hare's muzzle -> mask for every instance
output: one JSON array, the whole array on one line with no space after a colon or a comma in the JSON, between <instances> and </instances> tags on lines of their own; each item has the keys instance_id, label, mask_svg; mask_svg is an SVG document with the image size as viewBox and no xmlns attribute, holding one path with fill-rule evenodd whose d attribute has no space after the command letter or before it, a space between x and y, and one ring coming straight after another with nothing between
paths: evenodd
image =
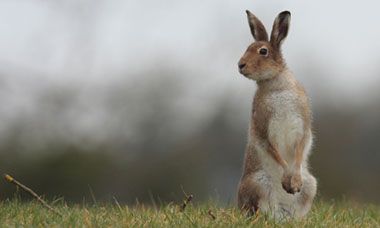
<instances>
[{"instance_id":1,"label":"hare's muzzle","mask_svg":"<svg viewBox=\"0 0 380 228\"><path fill-rule=\"evenodd\" d=\"M240 63L239 61L238 65L239 71L242 75L243 73L244 75L243 70L246 66L246 63Z\"/></svg>"},{"instance_id":2,"label":"hare's muzzle","mask_svg":"<svg viewBox=\"0 0 380 228\"><path fill-rule=\"evenodd\" d=\"M238 64L239 70L241 70L247 65L244 63L240 63Z\"/></svg>"}]
</instances>

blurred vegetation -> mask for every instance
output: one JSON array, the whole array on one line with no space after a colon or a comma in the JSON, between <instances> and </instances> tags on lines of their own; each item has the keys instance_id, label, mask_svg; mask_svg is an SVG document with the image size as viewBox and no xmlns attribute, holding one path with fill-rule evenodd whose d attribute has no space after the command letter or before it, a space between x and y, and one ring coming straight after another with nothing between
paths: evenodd
<instances>
[{"instance_id":1,"label":"blurred vegetation","mask_svg":"<svg viewBox=\"0 0 380 228\"><path fill-rule=\"evenodd\" d=\"M244 104L249 104L252 98L226 95L212 102L213 107L196 107L183 102L185 88L175 76L176 71L162 70L160 78L152 79L148 84L141 80L135 81L133 85L123 80L87 92L73 86L49 88L37 94L31 109L15 114L9 122L3 125L0 143L0 172L9 173L39 193L50 199L61 197L70 202L108 201L115 197L121 202L131 204L136 202L153 203L152 199L164 202L182 199L182 188L195 195L198 200L206 200L211 198L224 203L234 202L236 189L240 176L246 140L246 134L250 112L250 105L242 105L242 99L246 100ZM324 198L345 196L359 201L380 203L380 182L378 178L380 171L380 155L377 148L377 139L380 135L379 106L369 102L365 107L346 109L318 105L314 106L315 145L311 159L312 170L319 182L319 194ZM1 180L0 185L2 199L13 196L15 189ZM203 109L211 110L204 114Z\"/></svg>"}]
</instances>

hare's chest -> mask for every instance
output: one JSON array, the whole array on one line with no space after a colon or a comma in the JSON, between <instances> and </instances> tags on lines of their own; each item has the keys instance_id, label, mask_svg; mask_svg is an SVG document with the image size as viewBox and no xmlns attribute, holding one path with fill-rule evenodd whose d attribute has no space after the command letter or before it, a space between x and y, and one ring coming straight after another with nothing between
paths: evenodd
<instances>
[{"instance_id":1,"label":"hare's chest","mask_svg":"<svg viewBox=\"0 0 380 228\"><path fill-rule=\"evenodd\" d=\"M273 93L267 97L266 102L271 111L271 117L268 124L268 136L273 143L276 143L280 151L286 158L289 152L291 152L294 147L295 143L302 137L303 133L304 126L302 115L299 113L297 95L291 91L280 91L282 92Z\"/></svg>"}]
</instances>

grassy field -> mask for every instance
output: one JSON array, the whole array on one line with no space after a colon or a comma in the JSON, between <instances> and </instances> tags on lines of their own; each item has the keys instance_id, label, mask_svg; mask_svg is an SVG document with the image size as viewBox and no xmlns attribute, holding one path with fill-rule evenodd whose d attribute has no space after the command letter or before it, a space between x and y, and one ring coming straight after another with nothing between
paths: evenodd
<instances>
[{"instance_id":1,"label":"grassy field","mask_svg":"<svg viewBox=\"0 0 380 228\"><path fill-rule=\"evenodd\" d=\"M368 206L345 202L316 202L308 217L303 220L283 223L279 224L274 221L267 220L264 215L259 213L256 217L248 218L242 215L239 211L232 207L221 208L216 206L211 203L202 205L194 205L190 204L185 208L184 212L180 212L180 206L173 204L169 204L159 208L139 206L133 207L121 206L117 204L100 204L92 206L86 206L76 205L68 206L63 203L58 203L53 206L63 215L61 216L45 208L36 202L23 203L17 200L5 201L0 203L0 227L23 227L27 226L40 227L146 227L245 227L249 226L268 227L278 226L279 227L380 227L380 207L374 206Z\"/></svg>"}]
</instances>

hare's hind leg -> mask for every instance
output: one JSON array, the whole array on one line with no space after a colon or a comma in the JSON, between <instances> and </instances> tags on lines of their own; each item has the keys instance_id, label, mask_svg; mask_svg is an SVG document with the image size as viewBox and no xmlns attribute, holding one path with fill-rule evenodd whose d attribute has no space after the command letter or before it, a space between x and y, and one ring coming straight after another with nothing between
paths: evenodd
<instances>
[{"instance_id":1,"label":"hare's hind leg","mask_svg":"<svg viewBox=\"0 0 380 228\"><path fill-rule=\"evenodd\" d=\"M258 207L264 202L269 202L269 191L270 193L269 179L263 171L259 171L252 174L246 176L242 178L239 185L238 194L238 206L241 210L246 211L249 216L253 215L260 209L266 209Z\"/></svg>"},{"instance_id":2,"label":"hare's hind leg","mask_svg":"<svg viewBox=\"0 0 380 228\"><path fill-rule=\"evenodd\" d=\"M303 185L297 199L297 217L302 217L306 215L310 209L312 205L314 198L316 194L317 186L317 182L314 176L311 175L308 171L304 171L303 180Z\"/></svg>"},{"instance_id":3,"label":"hare's hind leg","mask_svg":"<svg viewBox=\"0 0 380 228\"><path fill-rule=\"evenodd\" d=\"M260 187L253 182L252 178L249 178L253 176L247 176L240 181L238 192L238 208L246 212L248 216L252 216L253 215L257 212L258 208L258 204L260 199Z\"/></svg>"}]
</instances>

